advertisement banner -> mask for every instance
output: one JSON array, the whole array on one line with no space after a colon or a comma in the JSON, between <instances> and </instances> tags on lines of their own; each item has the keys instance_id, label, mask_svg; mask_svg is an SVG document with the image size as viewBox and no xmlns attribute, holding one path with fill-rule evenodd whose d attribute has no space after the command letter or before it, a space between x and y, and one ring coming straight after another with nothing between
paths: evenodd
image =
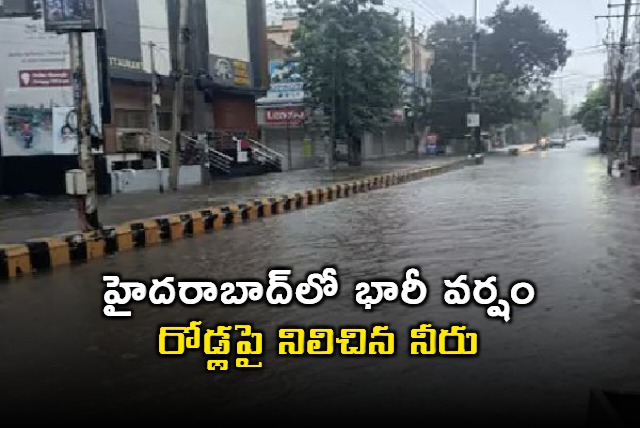
<instances>
[{"instance_id":1,"label":"advertisement banner","mask_svg":"<svg viewBox=\"0 0 640 428\"><path fill-rule=\"evenodd\" d=\"M90 31L94 31L100 27L100 4L99 0L44 0L44 6L45 30L51 32Z\"/></svg>"},{"instance_id":2,"label":"advertisement banner","mask_svg":"<svg viewBox=\"0 0 640 428\"><path fill-rule=\"evenodd\" d=\"M54 107L52 110L52 150L54 154L78 154L78 148L77 133L69 126L67 124L69 116L73 114L73 108L69 107ZM73 120L68 121L73 122Z\"/></svg>"},{"instance_id":3,"label":"advertisement banner","mask_svg":"<svg viewBox=\"0 0 640 428\"><path fill-rule=\"evenodd\" d=\"M0 144L2 148L2 156L30 156L74 153L67 140L61 140L64 123L60 123L63 114L74 106L72 80L69 59L68 36L45 32L43 19L34 21L30 18L12 18L0 21L0 40L20 40L20 43L0 43L0 126ZM100 107L94 33L84 33L85 65L88 79L89 101L92 108L93 120L98 130L101 129Z\"/></svg>"},{"instance_id":4,"label":"advertisement banner","mask_svg":"<svg viewBox=\"0 0 640 428\"><path fill-rule=\"evenodd\" d=\"M270 60L269 64L270 86L267 94L267 98L282 99L299 99L304 98L304 83L299 70L300 66L299 62L291 60Z\"/></svg>"},{"instance_id":5,"label":"advertisement banner","mask_svg":"<svg viewBox=\"0 0 640 428\"><path fill-rule=\"evenodd\" d=\"M72 80L71 71L68 69L63 69L59 70L20 70L19 73L20 88L45 87L63 87L72 85Z\"/></svg>"},{"instance_id":6,"label":"advertisement banner","mask_svg":"<svg viewBox=\"0 0 640 428\"><path fill-rule=\"evenodd\" d=\"M227 86L250 87L252 83L252 73L251 64L247 62L215 55L210 55L209 62L209 68L213 79L216 83Z\"/></svg>"}]
</instances>

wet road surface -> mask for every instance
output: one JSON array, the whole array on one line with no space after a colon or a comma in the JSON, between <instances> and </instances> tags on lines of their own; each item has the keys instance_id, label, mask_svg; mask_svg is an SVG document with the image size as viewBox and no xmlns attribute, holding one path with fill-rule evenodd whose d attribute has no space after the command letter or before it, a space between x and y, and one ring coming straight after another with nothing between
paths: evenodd
<instances>
[{"instance_id":1,"label":"wet road surface","mask_svg":"<svg viewBox=\"0 0 640 428\"><path fill-rule=\"evenodd\" d=\"M445 164L461 159L461 157L435 157L416 159L412 155L397 158L368 161L357 167L351 167L344 164L334 171L320 169L296 171L212 181L208 186L186 186L177 193L167 191L163 195L156 191L149 191L102 196L99 201L100 220L105 225L112 225L128 221L237 202L245 202L249 199L282 194L289 192L326 186L340 181L361 179L371 175ZM0 244L17 243L33 238L37 238L75 231L79 227L74 200L68 197L40 197L32 195L10 199L0 200Z\"/></svg>"},{"instance_id":2,"label":"wet road surface","mask_svg":"<svg viewBox=\"0 0 640 428\"><path fill-rule=\"evenodd\" d=\"M416 419L426 425L446 416L451 423L492 421L496 426L549 426L558 422L580 427L586 417L590 387L640 388L640 307L634 301L640 271L638 213L640 209L640 187L632 188L606 177L605 161L597 153L597 141L572 142L568 148L521 156L488 158L486 164L284 215L252 222L235 229L62 270L46 276L22 280L0 287L0 400L5 414L41 411L49 417L58 413L74 418L100 415L120 418L161 416L156 409L186 417L208 414L213 422L231 416L259 420L351 422ZM130 305L134 319L104 319L102 274L117 272L129 280L148 280L172 273L181 279L207 278L218 282L254 278L266 283L266 272L273 267L292 267L296 278L329 264L336 265L340 276L340 295L314 307L274 307L258 304L230 308L219 305L153 307L146 304ZM203 351L194 351L185 358L161 358L156 354L159 325L187 325L190 320L201 320L208 329L222 323L250 323L265 333L264 369L253 371L206 372ZM276 328L283 326L369 326L374 323L388 323L399 337L395 357L361 358L277 358ZM475 278L497 273L502 296L516 280L527 279L537 285L537 299L530 307L513 307L511 323L488 318L480 306L452 307L442 304L442 279L464 271ZM444 328L458 322L480 333L480 356L468 358L408 357L407 332L422 322ZM355 282L383 277L401 282L405 267L419 266L430 290L427 304L415 308L388 302L367 313L353 302Z\"/></svg>"}]
</instances>

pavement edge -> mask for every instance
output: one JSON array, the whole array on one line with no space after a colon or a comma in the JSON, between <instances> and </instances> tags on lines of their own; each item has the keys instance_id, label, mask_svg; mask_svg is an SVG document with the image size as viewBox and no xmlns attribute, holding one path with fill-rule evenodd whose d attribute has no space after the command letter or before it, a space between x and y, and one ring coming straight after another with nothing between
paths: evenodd
<instances>
[{"instance_id":1,"label":"pavement edge","mask_svg":"<svg viewBox=\"0 0 640 428\"><path fill-rule=\"evenodd\" d=\"M445 165L426 167L396 172L378 174L357 180L340 182L328 186L292 192L287 194L253 199L242 203L213 207L129 221L119 225L105 227L105 236L99 237L92 233L72 232L49 237L29 240L21 244L0 244L0 281L12 280L37 273L50 271L58 267L82 263L133 250L152 247L181 239L201 236L250 221L304 209L308 207L338 200L374 190L381 189L443 174L469 164L468 160L460 160Z\"/></svg>"}]
</instances>

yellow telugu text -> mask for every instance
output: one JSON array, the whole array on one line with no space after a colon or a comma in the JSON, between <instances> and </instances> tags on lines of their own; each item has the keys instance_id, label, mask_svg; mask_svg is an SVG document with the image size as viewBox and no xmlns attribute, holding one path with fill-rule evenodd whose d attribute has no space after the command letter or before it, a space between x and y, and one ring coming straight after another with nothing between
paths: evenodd
<instances>
[{"instance_id":1,"label":"yellow telugu text","mask_svg":"<svg viewBox=\"0 0 640 428\"><path fill-rule=\"evenodd\" d=\"M160 355L171 356L185 355L188 350L199 350L212 357L207 362L207 371L227 371L232 366L242 369L263 368L263 362L254 360L263 354L263 333L253 330L251 325L217 326L211 329L201 330L202 321L192 321L188 326L160 327L158 347ZM391 356L396 354L396 334L387 326L374 326L369 329L365 328L279 328L278 333L278 354L288 356L328 356L332 355L355 356ZM478 333L467 330L465 326L452 326L448 329L438 329L429 324L422 324L409 331L409 350L411 356L455 355L464 356L478 355Z\"/></svg>"},{"instance_id":2,"label":"yellow telugu text","mask_svg":"<svg viewBox=\"0 0 640 428\"><path fill-rule=\"evenodd\" d=\"M207 371L225 371L229 370L231 355L235 356L234 363L236 368L262 368L263 362L252 362L250 358L263 354L263 334L259 332L253 332L252 327L248 325L220 326L202 332L200 326L203 321L192 321L188 327L161 327L159 337L159 354L164 355L184 355L187 349L201 349L207 355L211 355L213 359L207 361ZM232 334L239 336L235 343L235 347L232 347Z\"/></svg>"},{"instance_id":3,"label":"yellow telugu text","mask_svg":"<svg viewBox=\"0 0 640 428\"><path fill-rule=\"evenodd\" d=\"M395 333L389 330L389 326L374 326L370 330L365 328L344 328L337 330L330 328L280 328L278 334L279 341L278 350L279 355L308 355L312 356L331 355L374 356L395 355L396 349L396 340ZM422 324L418 327L410 330L410 355L478 355L478 336L476 332L467 331L465 326L453 326L449 329L437 329L428 324Z\"/></svg>"}]
</instances>

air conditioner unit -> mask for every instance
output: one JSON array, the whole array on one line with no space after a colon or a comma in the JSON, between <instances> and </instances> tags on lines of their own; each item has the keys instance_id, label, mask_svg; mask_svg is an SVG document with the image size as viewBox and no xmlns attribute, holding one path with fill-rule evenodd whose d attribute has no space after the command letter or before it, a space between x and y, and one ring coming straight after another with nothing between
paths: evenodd
<instances>
[{"instance_id":1,"label":"air conditioner unit","mask_svg":"<svg viewBox=\"0 0 640 428\"><path fill-rule=\"evenodd\" d=\"M120 134L119 138L123 152L136 152L145 151L145 147L146 139L145 134L140 132L124 132Z\"/></svg>"}]
</instances>

